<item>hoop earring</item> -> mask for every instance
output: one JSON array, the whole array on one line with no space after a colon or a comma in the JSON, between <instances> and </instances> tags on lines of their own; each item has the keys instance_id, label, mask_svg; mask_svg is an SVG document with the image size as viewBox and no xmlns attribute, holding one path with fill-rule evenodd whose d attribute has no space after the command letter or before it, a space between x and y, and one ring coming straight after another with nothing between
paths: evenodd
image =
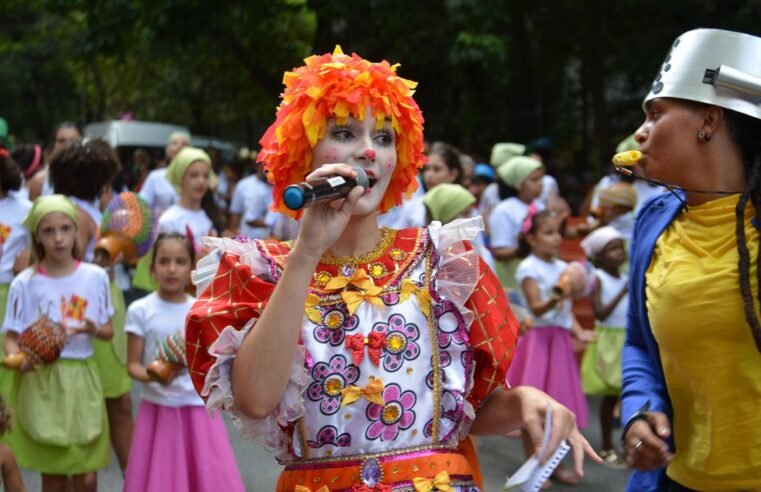
<instances>
[{"instance_id":1,"label":"hoop earring","mask_svg":"<svg viewBox=\"0 0 761 492\"><path fill-rule=\"evenodd\" d=\"M698 138L703 141L710 141L711 137L707 132L701 130L701 131L698 132Z\"/></svg>"}]
</instances>

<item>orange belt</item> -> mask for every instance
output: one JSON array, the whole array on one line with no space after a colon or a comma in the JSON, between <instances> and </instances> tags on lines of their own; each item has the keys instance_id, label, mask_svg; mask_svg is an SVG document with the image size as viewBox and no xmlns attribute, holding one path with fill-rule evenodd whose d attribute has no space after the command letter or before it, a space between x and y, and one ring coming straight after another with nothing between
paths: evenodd
<instances>
[{"instance_id":1,"label":"orange belt","mask_svg":"<svg viewBox=\"0 0 761 492\"><path fill-rule=\"evenodd\" d=\"M357 490L371 492L391 490L390 486L398 487L407 485L412 490L427 492L434 489L449 490L442 485L461 486L475 486L472 470L467 458L457 450L445 449L423 449L399 455L383 454L367 457L330 458L325 460L318 460L305 464L289 464L280 476L277 485L277 492L329 492ZM379 485L375 487L363 487L362 475L363 469L372 460L376 460L382 471Z\"/></svg>"}]
</instances>

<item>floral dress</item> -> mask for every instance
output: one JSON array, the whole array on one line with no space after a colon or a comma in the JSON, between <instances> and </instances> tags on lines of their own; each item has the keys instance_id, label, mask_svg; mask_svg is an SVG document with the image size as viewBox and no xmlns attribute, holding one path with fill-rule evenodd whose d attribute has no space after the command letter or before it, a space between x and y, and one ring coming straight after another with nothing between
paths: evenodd
<instances>
[{"instance_id":1,"label":"floral dress","mask_svg":"<svg viewBox=\"0 0 761 492\"><path fill-rule=\"evenodd\" d=\"M299 344L287 388L276 410L263 419L251 419L236 410L229 378L235 354L249 330L256 329L256 323L283 272L292 244L286 243L208 238L208 244L217 249L200 263L194 278L201 294L187 318L187 357L194 384L209 408L228 411L241 432L267 447L285 467L277 485L277 491L330 491L437 490L478 491L475 455L462 452L460 442L466 438L477 409L495 389L505 384L505 375L515 348L518 324L509 308L498 280L467 243L481 231L482 221L479 217L456 221L443 227L437 221L428 227L401 230L385 229L377 249L362 257L344 258L323 257L314 274L305 304Z\"/></svg>"}]
</instances>

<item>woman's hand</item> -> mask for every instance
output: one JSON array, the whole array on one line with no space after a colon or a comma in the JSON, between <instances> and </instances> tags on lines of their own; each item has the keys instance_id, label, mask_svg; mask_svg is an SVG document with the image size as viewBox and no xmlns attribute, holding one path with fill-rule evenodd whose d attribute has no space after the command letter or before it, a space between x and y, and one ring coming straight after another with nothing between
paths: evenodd
<instances>
[{"instance_id":1,"label":"woman's hand","mask_svg":"<svg viewBox=\"0 0 761 492\"><path fill-rule=\"evenodd\" d=\"M317 258L321 257L325 251L333 245L343 232L359 199L364 192L364 188L356 186L345 199L334 200L328 204L322 204L306 208L304 212L297 240L294 248ZM357 177L357 173L354 168L345 164L326 164L308 175L306 180L338 175L353 179Z\"/></svg>"},{"instance_id":2,"label":"woman's hand","mask_svg":"<svg viewBox=\"0 0 761 492\"><path fill-rule=\"evenodd\" d=\"M627 463L632 467L642 471L646 471L667 466L671 463L673 456L665 440L670 436L671 428L668 418L663 412L646 412L644 419L637 420L629 427L624 438L624 447L627 453Z\"/></svg>"},{"instance_id":3,"label":"woman's hand","mask_svg":"<svg viewBox=\"0 0 761 492\"><path fill-rule=\"evenodd\" d=\"M574 471L578 477L583 477L583 463L585 454L595 462L602 463L602 459L597 455L588 441L581 434L576 424L576 416L567 408L537 389L526 386L512 388L510 392L517 391L520 403L520 413L524 428L529 435L534 447L535 453L543 463L551 456L564 439L572 447L574 466ZM545 455L539 456L544 433L548 404L552 414L552 431Z\"/></svg>"},{"instance_id":4,"label":"woman's hand","mask_svg":"<svg viewBox=\"0 0 761 492\"><path fill-rule=\"evenodd\" d=\"M552 431L546 454L539 457L542 462L546 461L564 439L572 446L574 461L574 471L579 477L583 476L583 462L585 453L595 463L602 463L602 459L595 453L591 445L580 433L576 424L576 417L571 411L538 389L527 386L519 386L508 390L498 389L479 409L475 420L471 428L471 433L475 435L503 435L522 427L530 436L536 455L539 455L544 434L544 427L548 405L552 412Z\"/></svg>"}]
</instances>

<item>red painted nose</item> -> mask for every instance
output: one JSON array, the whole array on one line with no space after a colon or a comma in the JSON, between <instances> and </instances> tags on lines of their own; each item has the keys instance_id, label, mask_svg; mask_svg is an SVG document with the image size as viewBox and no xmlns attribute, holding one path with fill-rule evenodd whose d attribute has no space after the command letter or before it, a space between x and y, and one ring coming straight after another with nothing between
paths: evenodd
<instances>
[{"instance_id":1,"label":"red painted nose","mask_svg":"<svg viewBox=\"0 0 761 492\"><path fill-rule=\"evenodd\" d=\"M368 159L373 160L376 158L376 153L375 151L371 149L367 149L365 152L365 155Z\"/></svg>"}]
</instances>

